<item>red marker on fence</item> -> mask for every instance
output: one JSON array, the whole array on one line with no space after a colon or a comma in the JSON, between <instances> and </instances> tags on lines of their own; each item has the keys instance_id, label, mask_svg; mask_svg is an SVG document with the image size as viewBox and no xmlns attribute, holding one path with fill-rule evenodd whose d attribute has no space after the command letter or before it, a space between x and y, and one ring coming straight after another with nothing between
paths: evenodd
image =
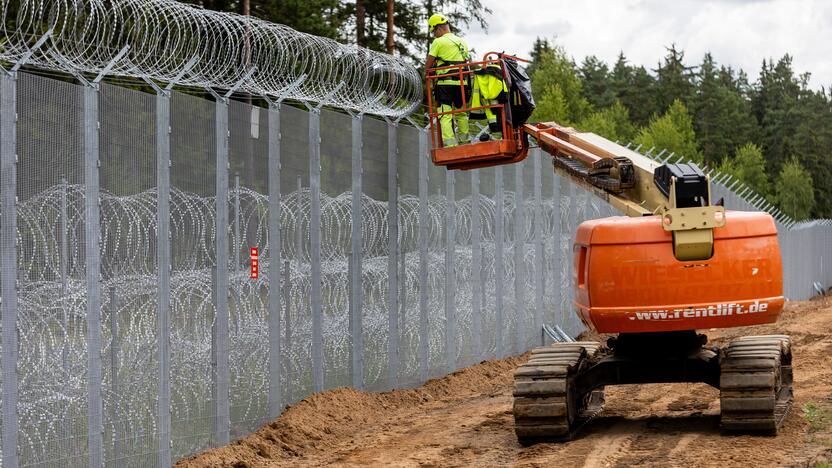
<instances>
[{"instance_id":1,"label":"red marker on fence","mask_svg":"<svg viewBox=\"0 0 832 468\"><path fill-rule=\"evenodd\" d=\"M259 249L256 247L250 247L250 279L258 279L259 275Z\"/></svg>"}]
</instances>

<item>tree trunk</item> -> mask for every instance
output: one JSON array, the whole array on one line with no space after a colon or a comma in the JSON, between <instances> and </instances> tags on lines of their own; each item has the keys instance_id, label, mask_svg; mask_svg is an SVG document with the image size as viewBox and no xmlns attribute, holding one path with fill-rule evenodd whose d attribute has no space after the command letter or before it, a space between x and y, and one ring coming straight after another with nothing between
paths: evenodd
<instances>
[{"instance_id":1,"label":"tree trunk","mask_svg":"<svg viewBox=\"0 0 832 468\"><path fill-rule=\"evenodd\" d=\"M394 0L387 0L387 25L386 46L387 52L392 55L395 51L394 34Z\"/></svg>"},{"instance_id":2,"label":"tree trunk","mask_svg":"<svg viewBox=\"0 0 832 468\"><path fill-rule=\"evenodd\" d=\"M364 0L356 0L356 41L359 46L365 46L365 22L366 12L364 2Z\"/></svg>"},{"instance_id":3,"label":"tree trunk","mask_svg":"<svg viewBox=\"0 0 832 468\"><path fill-rule=\"evenodd\" d=\"M434 13L434 6L432 0L427 0L425 4L426 14L429 19ZM432 36L429 30L429 27L427 27L428 31L426 38L425 51L426 53L429 49L432 41Z\"/></svg>"}]
</instances>

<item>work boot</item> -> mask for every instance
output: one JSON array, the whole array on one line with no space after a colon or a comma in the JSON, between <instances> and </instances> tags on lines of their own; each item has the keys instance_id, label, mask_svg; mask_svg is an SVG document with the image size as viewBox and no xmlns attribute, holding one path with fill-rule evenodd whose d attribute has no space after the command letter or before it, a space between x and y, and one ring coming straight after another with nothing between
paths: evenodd
<instances>
[{"instance_id":1,"label":"work boot","mask_svg":"<svg viewBox=\"0 0 832 468\"><path fill-rule=\"evenodd\" d=\"M481 142L486 142L491 140L491 138L490 134L485 133L485 134L480 135L479 140Z\"/></svg>"}]
</instances>

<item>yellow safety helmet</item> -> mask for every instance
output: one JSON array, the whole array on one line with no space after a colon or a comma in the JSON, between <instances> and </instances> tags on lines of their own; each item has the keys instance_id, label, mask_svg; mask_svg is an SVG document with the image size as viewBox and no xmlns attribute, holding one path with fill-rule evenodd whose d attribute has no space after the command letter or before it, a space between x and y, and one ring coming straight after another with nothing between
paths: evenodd
<instances>
[{"instance_id":1,"label":"yellow safety helmet","mask_svg":"<svg viewBox=\"0 0 832 468\"><path fill-rule=\"evenodd\" d=\"M440 14L434 14L429 18L428 23L430 32L433 32L436 26L443 24L448 24L448 19L444 15Z\"/></svg>"}]
</instances>

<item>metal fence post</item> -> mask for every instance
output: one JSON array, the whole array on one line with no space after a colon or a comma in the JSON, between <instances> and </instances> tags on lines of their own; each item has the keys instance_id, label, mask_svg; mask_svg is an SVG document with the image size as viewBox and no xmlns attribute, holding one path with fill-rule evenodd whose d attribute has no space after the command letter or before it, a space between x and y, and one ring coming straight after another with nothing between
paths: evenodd
<instances>
[{"instance_id":1,"label":"metal fence post","mask_svg":"<svg viewBox=\"0 0 832 468\"><path fill-rule=\"evenodd\" d=\"M100 168L99 149L99 83L109 71L129 50L129 46L124 46L91 83L82 74L73 72L74 76L83 84L83 109L84 157L85 209L84 253L86 261L86 293L87 353L88 362L87 375L88 393L87 397L88 407L87 429L88 435L88 463L91 468L99 468L104 465L103 432L102 360L101 325L101 274L100 191L99 172ZM51 32L51 30L37 42L36 49ZM74 70L69 64L64 64L70 70ZM60 62L64 59L57 57Z\"/></svg>"},{"instance_id":2,"label":"metal fence post","mask_svg":"<svg viewBox=\"0 0 832 468\"><path fill-rule=\"evenodd\" d=\"M215 319L216 341L215 353L216 369L216 397L214 402L216 422L215 442L218 446L228 444L230 436L229 385L230 377L228 356L229 356L228 330L229 324L228 296L229 280L229 221L228 196L229 188L228 171L229 167L228 154L229 135L228 118L228 104L226 99L221 98L216 101L215 110L216 168L216 227L216 262Z\"/></svg>"},{"instance_id":3,"label":"metal fence post","mask_svg":"<svg viewBox=\"0 0 832 468\"><path fill-rule=\"evenodd\" d=\"M495 196L496 200L495 217L495 228L496 232L495 249L495 287L496 357L499 359L505 357L506 353L503 334L505 326L504 321L504 292L503 287L506 280L504 261L504 238L505 234L504 221L504 212L505 208L504 197L504 192L503 169L500 165L495 168Z\"/></svg>"},{"instance_id":4,"label":"metal fence post","mask_svg":"<svg viewBox=\"0 0 832 468\"><path fill-rule=\"evenodd\" d=\"M421 128L419 135L419 179L418 183L419 205L419 225L418 236L419 266L419 375L421 381L426 381L428 377L428 295L427 291L428 283L428 202L428 160L429 156L428 134L426 128Z\"/></svg>"},{"instance_id":5,"label":"metal fence post","mask_svg":"<svg viewBox=\"0 0 832 468\"><path fill-rule=\"evenodd\" d=\"M483 339L482 324L482 301L483 297L482 278L481 222L480 203L480 171L476 169L471 171L471 250L471 281L472 345L472 354L477 360L482 358Z\"/></svg>"},{"instance_id":6,"label":"metal fence post","mask_svg":"<svg viewBox=\"0 0 832 468\"><path fill-rule=\"evenodd\" d=\"M402 251L404 247L401 240L397 243L398 247L396 254L399 260L397 268L399 268L398 279L399 289L398 328L399 332L398 336L399 344L398 348L399 364L399 370L402 366L401 361L401 338L407 328L407 252ZM402 194L402 190L400 186L398 189L399 195L398 195L400 201Z\"/></svg>"},{"instance_id":7,"label":"metal fence post","mask_svg":"<svg viewBox=\"0 0 832 468\"><path fill-rule=\"evenodd\" d=\"M457 328L456 305L456 280L455 257L456 235L455 190L455 175L453 170L446 170L445 240L445 288L444 292L445 306L445 337L446 369L449 373L455 370L457 365L456 357L457 351Z\"/></svg>"},{"instance_id":8,"label":"metal fence post","mask_svg":"<svg viewBox=\"0 0 832 468\"><path fill-rule=\"evenodd\" d=\"M532 161L533 165L534 187L534 225L535 247L535 261L534 265L535 277L535 312L534 329L535 333L542 330L544 319L544 305L543 301L544 289L544 252L543 227L542 172L541 163L542 155L539 149L536 150Z\"/></svg>"},{"instance_id":9,"label":"metal fence post","mask_svg":"<svg viewBox=\"0 0 832 468\"><path fill-rule=\"evenodd\" d=\"M16 76L0 69L0 217L0 287L0 323L2 330L2 458L3 466L15 468L19 465L18 452L19 420L18 410L19 378L17 371L18 359L18 325L17 230L17 184L16 123L17 119L16 96Z\"/></svg>"},{"instance_id":10,"label":"metal fence post","mask_svg":"<svg viewBox=\"0 0 832 468\"><path fill-rule=\"evenodd\" d=\"M159 425L158 436L159 451L158 456L158 466L163 467L171 466L171 397L170 368L171 364L170 343L170 332L171 324L170 313L171 279L170 212L170 97L169 92L157 92L156 101L156 139L157 173L157 248L158 296L157 306L158 320L157 330L159 369L159 394L157 416Z\"/></svg>"},{"instance_id":11,"label":"metal fence post","mask_svg":"<svg viewBox=\"0 0 832 468\"><path fill-rule=\"evenodd\" d=\"M564 329L568 328L567 321L571 319L569 300L570 291L569 284L571 268L570 253L571 232L574 228L571 222L571 217L574 212L573 197L572 195L574 190L569 179L560 177L560 201L558 213L559 217L560 235L558 241L558 248L560 264L559 271L560 311L560 324ZM567 204L567 209L565 213L563 211L563 204ZM562 229L564 224L566 224L566 228Z\"/></svg>"},{"instance_id":12,"label":"metal fence post","mask_svg":"<svg viewBox=\"0 0 832 468\"><path fill-rule=\"evenodd\" d=\"M320 108L309 108L309 167L311 212L310 221L310 258L311 290L312 340L313 388L316 393L324 390L323 345L323 328L321 252L321 205L320 201L321 189L321 182L320 147L321 143L320 130Z\"/></svg>"},{"instance_id":13,"label":"metal fence post","mask_svg":"<svg viewBox=\"0 0 832 468\"><path fill-rule=\"evenodd\" d=\"M285 399L287 402L291 402L293 397L292 379L291 344L292 333L291 322L291 269L290 260L284 261L284 268L282 278L284 317L284 331L285 335L282 356L285 363L285 380L286 384Z\"/></svg>"},{"instance_id":14,"label":"metal fence post","mask_svg":"<svg viewBox=\"0 0 832 468\"><path fill-rule=\"evenodd\" d=\"M234 222L233 226L234 232L234 244L233 248L234 254L234 264L233 271L236 272L241 269L241 247L242 243L240 237L240 223L241 219L240 208L240 176L235 172L234 179Z\"/></svg>"},{"instance_id":15,"label":"metal fence post","mask_svg":"<svg viewBox=\"0 0 832 468\"><path fill-rule=\"evenodd\" d=\"M100 233L99 146L99 95L97 86L87 83L83 89L84 103L83 107L84 121L84 168L85 190L85 244L87 300L86 305L88 367L87 371L88 389L88 460L90 468L100 468L104 464L103 441L103 422L101 340L101 291L100 249L101 241Z\"/></svg>"},{"instance_id":16,"label":"metal fence post","mask_svg":"<svg viewBox=\"0 0 832 468\"><path fill-rule=\"evenodd\" d=\"M363 117L360 113L351 117L351 143L352 147L351 158L351 190L352 194L351 205L351 249L350 256L352 269L350 273L351 356L352 386L357 389L363 389L363 325L362 321L363 295L363 266L362 262L363 240L362 194L363 158Z\"/></svg>"},{"instance_id":17,"label":"metal fence post","mask_svg":"<svg viewBox=\"0 0 832 468\"><path fill-rule=\"evenodd\" d=\"M399 270L398 275L398 295L399 301L398 314L398 335L399 345L397 349L399 349L399 369L401 369L401 337L405 332L407 324L407 317L406 313L408 305L407 302L407 253L403 251L403 243L400 241L397 248L398 266ZM399 189L399 199L401 199L401 189Z\"/></svg>"},{"instance_id":18,"label":"metal fence post","mask_svg":"<svg viewBox=\"0 0 832 468\"><path fill-rule=\"evenodd\" d=\"M526 282L525 259L525 220L523 187L524 183L523 176L524 162L515 165L515 200L514 223L514 275L515 297L515 330L516 336L514 349L515 355L525 351L526 339L527 313L525 299Z\"/></svg>"},{"instance_id":19,"label":"metal fence post","mask_svg":"<svg viewBox=\"0 0 832 468\"><path fill-rule=\"evenodd\" d=\"M280 380L280 370L282 359L280 320L281 310L281 288L286 288L281 279L281 236L280 229L281 203L280 182L281 148L280 103L270 103L268 110L268 149L269 223L268 228L269 264L268 322L269 356L269 387L267 404L268 418L273 419L278 417L281 411L282 398Z\"/></svg>"},{"instance_id":20,"label":"metal fence post","mask_svg":"<svg viewBox=\"0 0 832 468\"><path fill-rule=\"evenodd\" d=\"M113 426L113 459L118 467L121 463L121 446L119 436L120 414L119 409L120 403L119 393L118 368L118 352L119 348L118 329L118 314L120 307L118 301L117 290L116 286L111 286L109 292L110 335L111 333L110 355L111 391L113 398L111 419ZM160 452L164 448L160 446Z\"/></svg>"},{"instance_id":21,"label":"metal fence post","mask_svg":"<svg viewBox=\"0 0 832 468\"><path fill-rule=\"evenodd\" d=\"M68 260L68 223L67 180L62 177L61 182L60 211L60 219L59 223L60 235L60 268L61 290L61 297L66 297L68 290L68 275L69 271ZM65 301L62 301L62 323L64 336L67 336L69 324L69 312ZM69 372L69 362L68 347L64 346L62 352L62 368L64 372Z\"/></svg>"},{"instance_id":22,"label":"metal fence post","mask_svg":"<svg viewBox=\"0 0 832 468\"><path fill-rule=\"evenodd\" d=\"M569 221L568 232L570 233L565 250L564 260L567 267L566 283L567 297L565 312L568 318L570 324L567 333L574 334L575 319L574 314L569 313L570 308L568 306L572 302L574 291L569 287L569 283L573 277L573 271L574 267L571 258L571 247L574 242L574 238L579 221L578 210L580 209L576 185L570 181L569 184L569 204L568 217ZM586 215L582 211L581 216Z\"/></svg>"},{"instance_id":23,"label":"metal fence post","mask_svg":"<svg viewBox=\"0 0 832 468\"><path fill-rule=\"evenodd\" d=\"M398 322L399 302L398 277L398 238L399 234L398 223L398 210L397 133L398 121L387 121L388 203L388 256L387 268L388 282L388 379L387 385L390 389L395 388L399 372L399 326Z\"/></svg>"},{"instance_id":24,"label":"metal fence post","mask_svg":"<svg viewBox=\"0 0 832 468\"><path fill-rule=\"evenodd\" d=\"M563 326L563 314L562 299L563 295L561 283L562 271L562 254L561 250L562 238L562 228L561 224L562 208L561 202L563 193L562 188L563 184L556 170L553 175L553 203L554 207L553 222L553 250L552 261L553 267L552 288L556 297L553 297L555 304L552 318L553 322Z\"/></svg>"}]
</instances>

